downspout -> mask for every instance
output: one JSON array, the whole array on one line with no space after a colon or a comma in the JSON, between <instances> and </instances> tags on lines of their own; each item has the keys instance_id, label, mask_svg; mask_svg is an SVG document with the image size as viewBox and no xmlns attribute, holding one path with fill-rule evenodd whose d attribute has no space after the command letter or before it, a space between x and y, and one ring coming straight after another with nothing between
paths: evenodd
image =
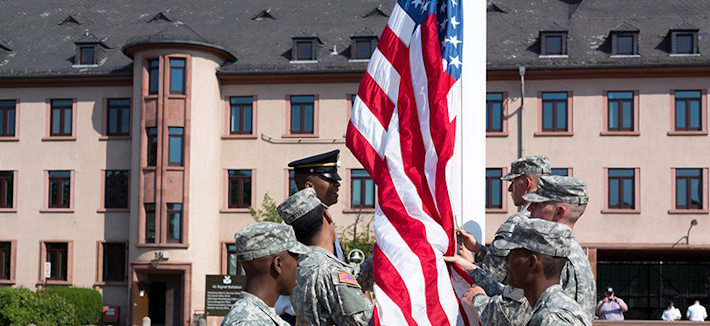
<instances>
[{"instance_id":1,"label":"downspout","mask_svg":"<svg viewBox=\"0 0 710 326\"><path fill-rule=\"evenodd\" d=\"M518 110L518 158L522 158L524 154L523 139L523 114L525 87L525 79L524 79L526 68L525 66L519 66L520 83L521 93L520 102L520 106Z\"/></svg>"}]
</instances>

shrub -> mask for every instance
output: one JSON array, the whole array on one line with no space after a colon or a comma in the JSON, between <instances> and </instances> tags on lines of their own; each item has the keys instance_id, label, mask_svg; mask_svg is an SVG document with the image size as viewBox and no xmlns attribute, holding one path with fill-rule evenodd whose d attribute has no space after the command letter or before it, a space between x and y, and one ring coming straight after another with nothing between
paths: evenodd
<instances>
[{"instance_id":1,"label":"shrub","mask_svg":"<svg viewBox=\"0 0 710 326\"><path fill-rule=\"evenodd\" d=\"M44 292L35 292L23 287L17 288L0 288L0 325L17 326L23 326L33 323L39 326L73 326L77 325L74 306L68 303L63 297L54 295L45 295Z\"/></svg>"},{"instance_id":2,"label":"shrub","mask_svg":"<svg viewBox=\"0 0 710 326\"><path fill-rule=\"evenodd\" d=\"M102 313L103 303L101 295L98 291L89 288L49 287L49 294L60 296L73 306L75 310L75 317L77 324L81 325L96 324L101 317Z\"/></svg>"}]
</instances>

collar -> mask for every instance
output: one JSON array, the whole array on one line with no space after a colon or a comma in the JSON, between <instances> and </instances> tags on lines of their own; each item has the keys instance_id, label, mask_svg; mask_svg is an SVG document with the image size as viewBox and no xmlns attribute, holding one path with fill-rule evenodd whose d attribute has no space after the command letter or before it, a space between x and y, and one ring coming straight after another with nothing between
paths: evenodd
<instances>
[{"instance_id":1,"label":"collar","mask_svg":"<svg viewBox=\"0 0 710 326\"><path fill-rule=\"evenodd\" d=\"M325 249L319 246L309 246L310 250L311 248L311 253L309 254L317 253L325 256L329 259L337 262L341 265L348 267L350 266L336 256Z\"/></svg>"},{"instance_id":2,"label":"collar","mask_svg":"<svg viewBox=\"0 0 710 326\"><path fill-rule=\"evenodd\" d=\"M270 307L263 302L260 298L252 294L245 291L240 292L240 297L245 300L249 303L257 307L265 314L269 316L273 320L276 325L283 325L283 320L275 314L274 308Z\"/></svg>"},{"instance_id":3,"label":"collar","mask_svg":"<svg viewBox=\"0 0 710 326\"><path fill-rule=\"evenodd\" d=\"M556 292L561 292L563 291L561 285L557 284L551 286L544 291L540 296L535 304L533 311L533 314L539 310L542 306L544 306L551 296Z\"/></svg>"}]
</instances>

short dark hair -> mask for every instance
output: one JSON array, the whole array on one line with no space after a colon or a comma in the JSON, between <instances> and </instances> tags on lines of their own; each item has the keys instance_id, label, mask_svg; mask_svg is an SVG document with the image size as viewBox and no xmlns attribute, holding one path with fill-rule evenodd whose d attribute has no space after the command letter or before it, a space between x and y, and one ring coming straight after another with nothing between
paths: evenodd
<instances>
[{"instance_id":1,"label":"short dark hair","mask_svg":"<svg viewBox=\"0 0 710 326\"><path fill-rule=\"evenodd\" d=\"M561 277L561 273L568 259L564 257L556 257L535 253L543 263L544 267L543 268L543 273L546 279L552 279L557 277Z\"/></svg>"},{"instance_id":2,"label":"short dark hair","mask_svg":"<svg viewBox=\"0 0 710 326\"><path fill-rule=\"evenodd\" d=\"M302 243L307 245L311 245L314 236L322 230L323 226L323 214L325 209L322 205L315 208L298 219L291 224L295 232L297 240Z\"/></svg>"}]
</instances>

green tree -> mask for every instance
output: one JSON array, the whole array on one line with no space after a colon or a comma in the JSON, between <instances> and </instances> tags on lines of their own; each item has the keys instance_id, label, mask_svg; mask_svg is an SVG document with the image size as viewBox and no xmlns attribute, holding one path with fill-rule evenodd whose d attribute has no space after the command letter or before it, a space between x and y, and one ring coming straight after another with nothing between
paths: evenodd
<instances>
[{"instance_id":1,"label":"green tree","mask_svg":"<svg viewBox=\"0 0 710 326\"><path fill-rule=\"evenodd\" d=\"M356 219L354 223L344 228L340 235L340 242L345 256L353 249L359 249L363 251L365 255L365 258L371 257L373 254L375 242L374 232L372 229L372 224L374 220L374 215L363 215L361 209L357 214ZM369 219L363 226L363 222L369 217Z\"/></svg>"},{"instance_id":2,"label":"green tree","mask_svg":"<svg viewBox=\"0 0 710 326\"><path fill-rule=\"evenodd\" d=\"M262 208L256 211L253 207L249 207L250 213L254 220L258 222L270 222L281 223L282 219L277 211L277 206L273 199L269 195L267 191L264 196L261 207Z\"/></svg>"}]
</instances>

